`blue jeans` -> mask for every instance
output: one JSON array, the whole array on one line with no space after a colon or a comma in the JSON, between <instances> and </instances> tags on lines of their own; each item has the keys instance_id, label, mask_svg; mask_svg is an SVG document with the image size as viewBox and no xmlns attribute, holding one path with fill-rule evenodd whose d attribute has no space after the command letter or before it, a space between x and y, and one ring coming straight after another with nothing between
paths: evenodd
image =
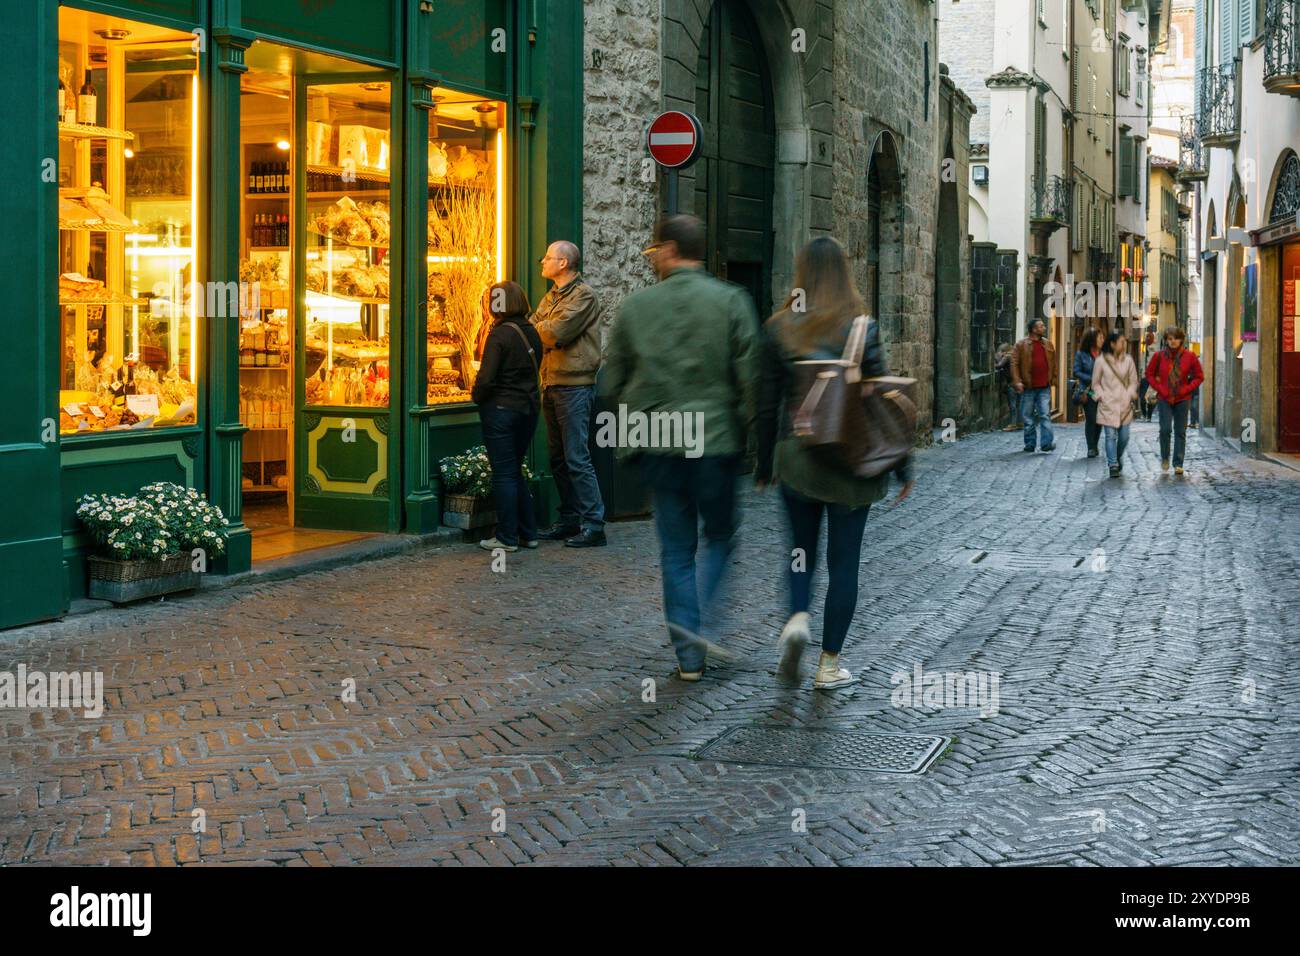
<instances>
[{"instance_id":1,"label":"blue jeans","mask_svg":"<svg viewBox=\"0 0 1300 956\"><path fill-rule=\"evenodd\" d=\"M1020 411L1021 398L1012 385L1006 385L1006 396L1010 417L1010 424L1022 425L1022 417Z\"/></svg>"},{"instance_id":2,"label":"blue jeans","mask_svg":"<svg viewBox=\"0 0 1300 956\"><path fill-rule=\"evenodd\" d=\"M641 457L643 477L652 492L655 523L659 539L665 620L682 671L693 672L703 669L706 653L700 636L702 616L712 614L732 549L736 527L735 484L739 458L732 456L706 456L696 459L647 453ZM697 576L698 535L702 520L705 542Z\"/></svg>"},{"instance_id":3,"label":"blue jeans","mask_svg":"<svg viewBox=\"0 0 1300 956\"><path fill-rule=\"evenodd\" d=\"M1162 398L1158 403L1160 452L1162 462L1171 460L1170 447L1172 430L1172 463L1174 467L1183 467L1190 401L1185 400L1172 406Z\"/></svg>"},{"instance_id":4,"label":"blue jeans","mask_svg":"<svg viewBox=\"0 0 1300 956\"><path fill-rule=\"evenodd\" d=\"M492 470L492 483L497 515L496 538L504 544L519 545L521 537L525 542L537 540L538 534L533 499L522 473L522 465L536 428L537 412L529 413L485 403L479 408L485 447Z\"/></svg>"},{"instance_id":5,"label":"blue jeans","mask_svg":"<svg viewBox=\"0 0 1300 956\"><path fill-rule=\"evenodd\" d=\"M1106 456L1110 467L1114 467L1118 465L1126 449L1128 442L1131 422L1127 422L1118 427L1104 426Z\"/></svg>"},{"instance_id":6,"label":"blue jeans","mask_svg":"<svg viewBox=\"0 0 1300 956\"><path fill-rule=\"evenodd\" d=\"M1036 388L1026 388L1021 395L1021 414L1024 424L1024 446L1026 450L1034 450L1036 445L1041 448L1054 444L1054 437L1050 422L1050 387Z\"/></svg>"},{"instance_id":7,"label":"blue jeans","mask_svg":"<svg viewBox=\"0 0 1300 956\"><path fill-rule=\"evenodd\" d=\"M604 508L594 466L591 458L588 439L595 401L595 387L591 385L549 386L543 390L543 411L546 422L550 468L559 497L559 524L564 527L580 527L584 530L604 530Z\"/></svg>"},{"instance_id":8,"label":"blue jeans","mask_svg":"<svg viewBox=\"0 0 1300 956\"><path fill-rule=\"evenodd\" d=\"M790 613L807 612L810 606L814 571L816 567L817 548L823 510L827 516L827 562L829 581L825 602L822 649L831 655L840 653L856 607L862 542L869 506L855 509L806 498L782 485L782 493L791 527L793 547L801 552L801 570L796 570L796 562L789 557Z\"/></svg>"}]
</instances>

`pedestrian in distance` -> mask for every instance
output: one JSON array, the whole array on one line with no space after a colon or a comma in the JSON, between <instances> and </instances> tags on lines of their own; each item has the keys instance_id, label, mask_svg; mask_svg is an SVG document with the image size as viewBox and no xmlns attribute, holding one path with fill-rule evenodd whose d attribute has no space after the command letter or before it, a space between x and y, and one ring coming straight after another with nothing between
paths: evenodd
<instances>
[{"instance_id":1,"label":"pedestrian in distance","mask_svg":"<svg viewBox=\"0 0 1300 956\"><path fill-rule=\"evenodd\" d=\"M1163 339L1164 347L1153 356L1146 370L1146 380L1158 396L1159 436L1162 471L1167 471L1171 463L1171 437L1172 441L1172 462L1176 476L1184 474L1184 462L1187 426L1192 397L1205 379L1198 357L1185 347L1187 334L1179 327L1171 327L1165 330Z\"/></svg>"},{"instance_id":2,"label":"pedestrian in distance","mask_svg":"<svg viewBox=\"0 0 1300 956\"><path fill-rule=\"evenodd\" d=\"M1079 348L1074 358L1072 374L1075 380L1073 399L1081 408L1084 414L1084 428L1087 458L1098 457L1101 428L1097 421L1097 402L1092 386L1094 364L1101 353L1103 334L1099 329L1091 328L1084 331Z\"/></svg>"},{"instance_id":3,"label":"pedestrian in distance","mask_svg":"<svg viewBox=\"0 0 1300 956\"><path fill-rule=\"evenodd\" d=\"M1012 357L1012 344L1007 341L998 346L994 367L995 379L1002 390L1007 403L1009 415L1009 422L1002 430L1009 432L1018 431L1023 427L1020 416L1020 396L1012 383L1010 369Z\"/></svg>"},{"instance_id":4,"label":"pedestrian in distance","mask_svg":"<svg viewBox=\"0 0 1300 956\"><path fill-rule=\"evenodd\" d=\"M788 680L798 680L803 649L809 643L812 582L823 515L827 524L827 561L829 584L825 600L822 648L813 684L815 689L831 689L854 683L856 677L840 664L840 654L856 608L863 536L870 506L884 498L889 488L889 473L863 479L830 466L792 434L792 416L807 396L799 394L793 364L808 359L841 359L856 319L866 311L863 300L853 281L849 262L840 243L826 236L809 241L796 258L794 283L802 298L791 295L784 307L765 323L759 404L756 482L760 489L778 482L789 523L793 552L788 561L789 616L778 641L778 674ZM865 378L889 374L875 320L868 323L860 369ZM902 485L896 501L903 501L913 489L910 455L893 472Z\"/></svg>"},{"instance_id":5,"label":"pedestrian in distance","mask_svg":"<svg viewBox=\"0 0 1300 956\"><path fill-rule=\"evenodd\" d=\"M552 242L541 260L541 274L553 284L529 319L545 345L541 365L542 411L546 424L550 470L560 499L558 522L539 533L542 540L563 540L568 547L597 547L606 545L604 504L587 442L594 411L596 378L601 366L601 305L592 288L582 279L580 250L571 241Z\"/></svg>"},{"instance_id":6,"label":"pedestrian in distance","mask_svg":"<svg viewBox=\"0 0 1300 956\"><path fill-rule=\"evenodd\" d=\"M1133 403L1138 391L1139 375L1135 364L1128 353L1128 343L1122 332L1114 331L1106 336L1102 351L1093 366L1091 380L1096 406L1096 420L1104 430L1105 446L1110 478L1118 477L1122 473L1124 453L1128 444L1130 427L1134 415Z\"/></svg>"},{"instance_id":7,"label":"pedestrian in distance","mask_svg":"<svg viewBox=\"0 0 1300 956\"><path fill-rule=\"evenodd\" d=\"M1054 437L1050 422L1050 392L1053 384L1056 365L1054 344L1047 337L1045 320L1036 317L1030 322L1027 336L1019 341L1014 348L1010 367L1012 383L1020 397L1020 410L1024 425L1024 451L1033 453L1038 447L1046 453L1055 449Z\"/></svg>"},{"instance_id":8,"label":"pedestrian in distance","mask_svg":"<svg viewBox=\"0 0 1300 956\"><path fill-rule=\"evenodd\" d=\"M517 551L519 547L538 548L538 536L535 507L522 467L537 427L540 407L539 364L543 346L540 337L527 320L530 309L526 294L519 284L511 281L497 283L485 291L482 302L485 320L492 323L485 344L480 368L472 389L472 398L478 407L486 451L492 471L492 482L497 518L494 536L479 543L485 550Z\"/></svg>"},{"instance_id":9,"label":"pedestrian in distance","mask_svg":"<svg viewBox=\"0 0 1300 956\"><path fill-rule=\"evenodd\" d=\"M662 427L655 447L618 447L620 457L638 459L646 486L650 489L659 543L665 620L683 681L699 681L709 656L721 656L719 647L702 636L702 622L721 623L720 596L737 526L736 481L754 419L758 371L758 321L753 302L741 287L715 279L702 267L706 252L704 224L694 216L680 215L661 220L645 253L660 281L623 299L609 334L601 391L620 403L620 414L640 422L657 415L660 423L679 422L678 428Z\"/></svg>"},{"instance_id":10,"label":"pedestrian in distance","mask_svg":"<svg viewBox=\"0 0 1300 956\"><path fill-rule=\"evenodd\" d=\"M1151 410L1154 406L1149 404L1147 400L1150 386L1145 377L1144 375L1139 385L1137 397L1138 409L1138 413L1144 420L1149 422L1151 419Z\"/></svg>"}]
</instances>

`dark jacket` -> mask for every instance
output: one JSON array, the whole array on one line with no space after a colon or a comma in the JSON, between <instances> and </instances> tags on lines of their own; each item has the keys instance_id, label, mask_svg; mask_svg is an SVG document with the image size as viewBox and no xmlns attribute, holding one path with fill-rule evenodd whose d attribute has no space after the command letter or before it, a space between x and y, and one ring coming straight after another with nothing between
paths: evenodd
<instances>
[{"instance_id":1,"label":"dark jacket","mask_svg":"<svg viewBox=\"0 0 1300 956\"><path fill-rule=\"evenodd\" d=\"M1076 382L1075 391L1073 397L1076 402L1083 402L1087 400L1087 392L1091 389L1094 370L1096 360L1089 349L1076 351L1072 368L1072 374Z\"/></svg>"},{"instance_id":2,"label":"dark jacket","mask_svg":"<svg viewBox=\"0 0 1300 956\"><path fill-rule=\"evenodd\" d=\"M564 287L554 286L546 293L530 318L545 347L545 353L541 358L541 378L543 386L593 385L601 365L601 347L602 306L593 291L578 274Z\"/></svg>"},{"instance_id":3,"label":"dark jacket","mask_svg":"<svg viewBox=\"0 0 1300 956\"><path fill-rule=\"evenodd\" d=\"M1204 373L1198 358L1193 352L1185 348L1176 353L1166 348L1161 348L1151 359L1147 368L1145 377L1150 387L1155 390L1159 398L1170 404L1176 404L1190 399L1204 380ZM1176 394L1170 392L1169 381L1177 353L1181 378L1181 384Z\"/></svg>"},{"instance_id":4,"label":"dark jacket","mask_svg":"<svg viewBox=\"0 0 1300 956\"><path fill-rule=\"evenodd\" d=\"M491 404L527 413L536 412L540 406L540 398L537 369L542 355L542 342L537 332L523 316L504 318L494 324L487 338L479 372L472 390L472 400L479 405ZM527 346L520 335L520 331L527 340ZM529 356L528 347L533 349L533 355Z\"/></svg>"},{"instance_id":5,"label":"dark jacket","mask_svg":"<svg viewBox=\"0 0 1300 956\"><path fill-rule=\"evenodd\" d=\"M622 301L611 329L601 387L603 393L626 405L628 412L698 415L703 428L699 446L705 456L730 456L744 453L753 421L758 374L758 321L751 298L741 287L714 278L702 268L683 267L654 285L631 294ZM619 455L627 458L647 450L685 457L689 448L642 449L619 446Z\"/></svg>"},{"instance_id":6,"label":"dark jacket","mask_svg":"<svg viewBox=\"0 0 1300 956\"><path fill-rule=\"evenodd\" d=\"M766 483L775 478L804 497L854 508L866 506L884 498L888 491L889 473L862 479L827 469L791 433L793 411L805 396L794 393L796 382L792 364L801 359L831 359L842 357L854 317L848 317L832 339L795 354L786 344L782 332L792 320L789 313L781 313L766 323L761 367L757 427L758 444L755 479ZM872 321L867 332L861 365L864 377L884 376L890 374L879 335L877 322ZM912 467L910 454L893 473L902 483L912 479Z\"/></svg>"}]
</instances>

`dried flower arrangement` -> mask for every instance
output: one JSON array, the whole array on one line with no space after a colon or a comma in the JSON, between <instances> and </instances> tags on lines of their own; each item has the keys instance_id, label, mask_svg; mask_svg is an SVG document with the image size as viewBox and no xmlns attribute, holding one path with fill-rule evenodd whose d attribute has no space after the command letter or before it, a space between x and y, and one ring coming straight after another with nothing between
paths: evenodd
<instances>
[{"instance_id":1,"label":"dried flower arrangement","mask_svg":"<svg viewBox=\"0 0 1300 956\"><path fill-rule=\"evenodd\" d=\"M439 259L430 270L437 269L444 292L444 316L447 327L455 337L460 350L461 387L468 391L473 385L473 361L483 319L481 300L495 273L495 197L491 191L462 183L452 183L439 190L439 197L429 205L431 253Z\"/></svg>"}]
</instances>

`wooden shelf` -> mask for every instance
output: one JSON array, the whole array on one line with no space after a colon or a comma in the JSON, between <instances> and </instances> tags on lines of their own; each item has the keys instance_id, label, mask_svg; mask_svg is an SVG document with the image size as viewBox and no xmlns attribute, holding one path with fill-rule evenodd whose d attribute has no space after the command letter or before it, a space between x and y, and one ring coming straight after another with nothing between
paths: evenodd
<instances>
[{"instance_id":1,"label":"wooden shelf","mask_svg":"<svg viewBox=\"0 0 1300 956\"><path fill-rule=\"evenodd\" d=\"M272 200L287 201L292 199L292 192L284 192L282 193L244 193L243 198L246 200Z\"/></svg>"},{"instance_id":2,"label":"wooden shelf","mask_svg":"<svg viewBox=\"0 0 1300 956\"><path fill-rule=\"evenodd\" d=\"M353 296L338 292L329 292L318 290L309 289L305 290L313 294L349 302L364 304L378 304L387 305L391 302L389 298L369 297L363 297Z\"/></svg>"},{"instance_id":3,"label":"wooden shelf","mask_svg":"<svg viewBox=\"0 0 1300 956\"><path fill-rule=\"evenodd\" d=\"M349 190L308 192L305 197L310 200L336 200L346 197L350 198L359 197L368 197L384 199L389 198L390 190L384 189L382 190Z\"/></svg>"},{"instance_id":4,"label":"wooden shelf","mask_svg":"<svg viewBox=\"0 0 1300 956\"><path fill-rule=\"evenodd\" d=\"M361 181L389 183L391 178L388 172L380 170L367 170L363 168L345 169L340 166L308 164L306 168L307 173L321 174L342 179L346 173L350 178Z\"/></svg>"},{"instance_id":5,"label":"wooden shelf","mask_svg":"<svg viewBox=\"0 0 1300 956\"><path fill-rule=\"evenodd\" d=\"M254 245L249 247L251 252L253 251L287 252L292 250L290 246L260 246Z\"/></svg>"},{"instance_id":6,"label":"wooden shelf","mask_svg":"<svg viewBox=\"0 0 1300 956\"><path fill-rule=\"evenodd\" d=\"M104 306L108 305L141 306L149 304L149 300L144 298L134 298L127 296L120 297L107 297L95 299L67 299L60 297L58 305L71 307L80 306Z\"/></svg>"},{"instance_id":7,"label":"wooden shelf","mask_svg":"<svg viewBox=\"0 0 1300 956\"><path fill-rule=\"evenodd\" d=\"M135 231L139 228L133 224L129 226L121 226L109 223L101 219L91 223L78 222L74 224L64 220L59 220L59 230L71 232L86 232L123 233Z\"/></svg>"},{"instance_id":8,"label":"wooden shelf","mask_svg":"<svg viewBox=\"0 0 1300 956\"><path fill-rule=\"evenodd\" d=\"M246 370L253 371L287 371L289 366L284 364L272 366L242 365L237 366L241 372Z\"/></svg>"},{"instance_id":9,"label":"wooden shelf","mask_svg":"<svg viewBox=\"0 0 1300 956\"><path fill-rule=\"evenodd\" d=\"M354 242L329 234L321 232L309 225L308 226L306 232L327 239L339 244L356 248L377 248L386 250L391 247L389 242L382 243L370 242Z\"/></svg>"},{"instance_id":10,"label":"wooden shelf","mask_svg":"<svg viewBox=\"0 0 1300 956\"><path fill-rule=\"evenodd\" d=\"M71 124L59 122L58 126L59 138L64 139L96 139L135 140L135 134L127 131L87 124Z\"/></svg>"}]
</instances>

